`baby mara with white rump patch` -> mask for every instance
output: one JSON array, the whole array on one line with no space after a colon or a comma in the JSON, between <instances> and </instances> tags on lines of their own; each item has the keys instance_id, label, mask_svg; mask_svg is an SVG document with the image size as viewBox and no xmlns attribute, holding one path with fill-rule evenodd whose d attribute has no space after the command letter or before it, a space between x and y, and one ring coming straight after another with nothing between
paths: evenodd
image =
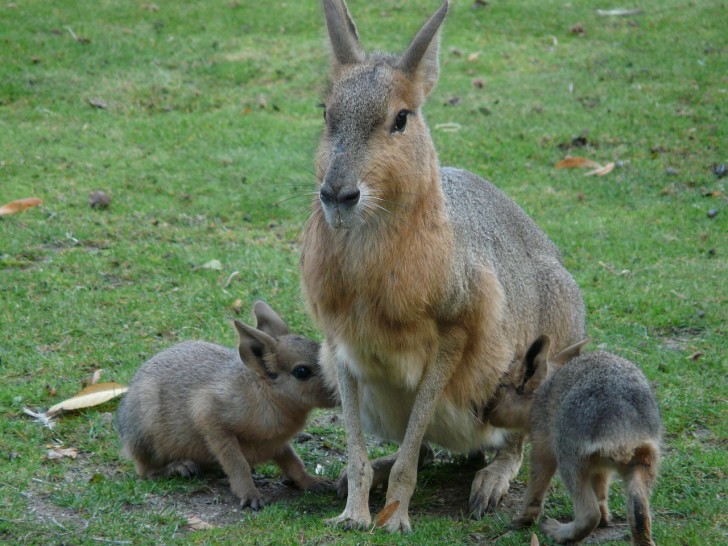
<instances>
[{"instance_id":1,"label":"baby mara with white rump patch","mask_svg":"<svg viewBox=\"0 0 728 546\"><path fill-rule=\"evenodd\" d=\"M202 473L208 467L221 467L229 479L231 490L241 499L241 505L258 510L267 502L253 483L251 468L257 464L272 459L295 485L304 490L325 490L334 486L330 481L308 474L289 441L305 424L309 411L316 407L334 407L338 401L337 394L324 381L318 361L319 344L307 338L290 334L287 325L267 304L259 300L254 307L257 324L256 329L234 320L240 338L238 350L200 341L183 342L161 352L142 365L135 375L118 411L117 422L125 454L134 461L138 475L149 478L179 474L185 476Z\"/></svg>"},{"instance_id":2,"label":"baby mara with white rump patch","mask_svg":"<svg viewBox=\"0 0 728 546\"><path fill-rule=\"evenodd\" d=\"M438 79L439 30L448 9L447 1L423 26L403 55L364 54L354 23L343 0L324 0L323 5L333 56L331 79L324 101L325 126L317 154L318 194L304 235L301 259L302 282L309 312L323 332L322 365L329 379L340 386L349 462L340 480L339 493L348 493L345 510L333 522L350 528L370 527L369 488L388 479L387 505L397 502L398 507L383 527L391 531L410 531L408 507L416 483L418 463L425 442L434 442L455 452L472 453L503 439L493 463L477 473L471 489L470 510L477 517L496 506L506 492L522 461L523 435L503 433L481 418L483 411L512 360L522 358L534 337L548 332L557 347L565 347L584 337L584 306L578 286L563 266L558 249L517 204L490 183L467 171L441 167L421 109ZM401 444L398 454L369 463L363 436L364 429Z\"/></svg>"},{"instance_id":3,"label":"baby mara with white rump patch","mask_svg":"<svg viewBox=\"0 0 728 546\"><path fill-rule=\"evenodd\" d=\"M598 526L607 526L611 519L608 504L609 482L615 471L624 479L627 498L627 515L634 545L652 546L649 498L656 479L660 453L662 425L655 397L645 376L633 363L610 353L598 351L578 356L584 341L549 357L550 340L548 336L542 336L533 343L522 363L517 361L502 382L489 418L494 425L529 431L532 445L530 475L521 514L511 525L516 528L532 525L542 510L546 491L557 468L572 499L575 519L566 524L547 518L541 529L557 542L571 543L583 540Z\"/></svg>"}]
</instances>

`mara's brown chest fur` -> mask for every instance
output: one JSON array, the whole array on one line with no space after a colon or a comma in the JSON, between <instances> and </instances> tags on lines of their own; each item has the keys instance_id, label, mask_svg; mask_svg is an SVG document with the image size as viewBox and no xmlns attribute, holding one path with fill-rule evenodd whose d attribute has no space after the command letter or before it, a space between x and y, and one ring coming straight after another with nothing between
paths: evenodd
<instances>
[{"instance_id":1,"label":"mara's brown chest fur","mask_svg":"<svg viewBox=\"0 0 728 546\"><path fill-rule=\"evenodd\" d=\"M331 380L335 380L337 362L343 362L359 381L364 422L371 431L393 440L402 439L415 393L427 366L444 354L452 363L451 374L435 412L432 431L428 438L457 451L467 451L483 444L491 429L479 420L473 409L484 406L495 390L498 378L505 372L513 349L510 344L501 342L502 290L494 275L484 267L472 279L453 272L454 233L449 221L439 183L432 184L430 193L420 201L398 211L397 218L377 221L365 229L332 230L320 211L315 211L305 234L301 264L303 284L310 312L326 335L323 365Z\"/></svg>"}]
</instances>

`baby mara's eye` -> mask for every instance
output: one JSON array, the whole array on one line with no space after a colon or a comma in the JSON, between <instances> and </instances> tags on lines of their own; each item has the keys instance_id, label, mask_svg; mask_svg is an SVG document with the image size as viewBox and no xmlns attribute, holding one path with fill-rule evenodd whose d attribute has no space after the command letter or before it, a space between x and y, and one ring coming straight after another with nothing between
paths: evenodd
<instances>
[{"instance_id":1,"label":"baby mara's eye","mask_svg":"<svg viewBox=\"0 0 728 546\"><path fill-rule=\"evenodd\" d=\"M406 127L408 115L412 113L407 110L401 110L397 115L394 121L392 128L392 132L396 132L403 133Z\"/></svg>"},{"instance_id":2,"label":"baby mara's eye","mask_svg":"<svg viewBox=\"0 0 728 546\"><path fill-rule=\"evenodd\" d=\"M292 371L292 375L298 380L303 381L309 379L312 374L312 369L307 366L298 366Z\"/></svg>"}]
</instances>

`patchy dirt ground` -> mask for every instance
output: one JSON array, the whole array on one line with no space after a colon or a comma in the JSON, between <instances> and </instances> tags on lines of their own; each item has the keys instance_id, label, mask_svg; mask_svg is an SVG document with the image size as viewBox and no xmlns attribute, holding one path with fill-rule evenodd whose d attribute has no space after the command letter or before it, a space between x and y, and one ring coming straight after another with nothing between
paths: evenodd
<instances>
[{"instance_id":1,"label":"patchy dirt ground","mask_svg":"<svg viewBox=\"0 0 728 546\"><path fill-rule=\"evenodd\" d=\"M475 473L482 466L476 461L439 452L431 465L421 471L417 491L411 506L411 515L415 518L422 515L438 516L457 520L468 517L468 500L471 482ZM130 506L127 510L142 510L177 514L189 523L187 529L191 531L195 525L221 527L238 523L243 518L251 516L250 510L241 510L238 500L230 490L226 477L208 476L196 490L190 491L147 495L147 504L143 506ZM24 494L29 503L30 517L50 527L57 527L60 533L84 527L87 523L77 512L59 506L52 501L40 483L38 490L29 489ZM118 480L123 471L114 465L100 465L92 460L79 458L79 465L67 473L64 480L68 483L86 483L95 479ZM304 493L284 483L283 478L269 478L254 474L256 486L271 502L286 503L301 497ZM616 521L611 527L595 531L585 542L591 544L628 539L629 530L625 521ZM525 489L524 484L515 481L498 510L499 517L509 519L518 512ZM386 493L381 487L371 494L372 510L374 514L383 507ZM494 537L474 533L469 537L473 544L493 543ZM322 438L305 438L305 442L321 442L324 449ZM331 452L330 456L342 456ZM343 509L343 499L339 503Z\"/></svg>"},{"instance_id":2,"label":"patchy dirt ground","mask_svg":"<svg viewBox=\"0 0 728 546\"><path fill-rule=\"evenodd\" d=\"M176 492L146 493L144 505L125 506L124 510L141 510L159 513L173 513L188 522L186 530L207 526L222 527L236 524L252 515L250 510L240 508L238 499L230 490L227 478L221 473L196 480L197 486ZM474 475L483 465L483 460L451 455L441 449L435 452L435 460L419 472L418 486L410 506L410 514L415 518L424 515L460 520L468 517L470 488ZM50 498L49 489L56 490L66 485L77 487L100 480L113 484L129 477L129 465L119 462L101 463L95 455L80 454L73 465L64 475L61 483L51 483L34 480L35 485L22 493L28 502L30 518L64 534L72 535L72 529L83 528L89 524L77 511L60 506ZM320 461L324 464L345 463L344 453L332 447L324 437L304 432L293 441L297 448L308 453L307 458ZM272 504L293 502L305 495L282 478L253 474L256 485ZM499 507L496 517L508 521L518 513L526 485L519 481L514 481L507 496ZM593 544L629 539L629 530L625 521L616 520L609 528L596 530L585 542ZM318 416L312 424L326 431L341 426L337 412L327 412ZM375 514L384 507L386 490L379 486L370 496L371 512ZM471 543L492 543L496 538L475 533L470 536ZM344 507L344 499L338 499L324 511L335 513ZM370 449L384 447L380 441L370 439ZM319 502L316 509L322 510Z\"/></svg>"}]
</instances>

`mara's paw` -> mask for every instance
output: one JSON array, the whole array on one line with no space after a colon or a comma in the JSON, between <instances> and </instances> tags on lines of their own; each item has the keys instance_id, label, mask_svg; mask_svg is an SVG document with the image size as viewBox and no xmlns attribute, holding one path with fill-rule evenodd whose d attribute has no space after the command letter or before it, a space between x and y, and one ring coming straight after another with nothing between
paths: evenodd
<instances>
[{"instance_id":1,"label":"mara's paw","mask_svg":"<svg viewBox=\"0 0 728 546\"><path fill-rule=\"evenodd\" d=\"M256 491L255 493L249 494L241 498L240 504L241 508L249 508L252 510L257 511L263 508L269 502L268 499Z\"/></svg>"},{"instance_id":2,"label":"mara's paw","mask_svg":"<svg viewBox=\"0 0 728 546\"><path fill-rule=\"evenodd\" d=\"M470 511L473 517L480 519L486 512L494 510L507 494L510 483L508 479L489 467L487 467L477 472L472 484L469 502Z\"/></svg>"},{"instance_id":3,"label":"mara's paw","mask_svg":"<svg viewBox=\"0 0 728 546\"><path fill-rule=\"evenodd\" d=\"M328 479L315 476L307 475L307 479L298 485L299 488L305 491L321 492L332 491L336 488L334 482Z\"/></svg>"},{"instance_id":4,"label":"mara's paw","mask_svg":"<svg viewBox=\"0 0 728 546\"><path fill-rule=\"evenodd\" d=\"M175 473L182 477L189 478L200 476L204 475L203 474L201 467L193 461L187 461L178 462L175 468Z\"/></svg>"},{"instance_id":5,"label":"mara's paw","mask_svg":"<svg viewBox=\"0 0 728 546\"><path fill-rule=\"evenodd\" d=\"M348 477L347 470L343 469L340 474L336 482L335 487L338 496L342 498L346 498L348 494Z\"/></svg>"},{"instance_id":6,"label":"mara's paw","mask_svg":"<svg viewBox=\"0 0 728 546\"><path fill-rule=\"evenodd\" d=\"M325 520L325 524L330 526L342 528L346 530L365 530L371 528L371 515L361 515L357 516L351 515L346 511L337 517Z\"/></svg>"},{"instance_id":7,"label":"mara's paw","mask_svg":"<svg viewBox=\"0 0 728 546\"><path fill-rule=\"evenodd\" d=\"M395 504L391 504L387 506L379 513L375 519L375 523L376 527L383 529L388 532L393 533L409 533L413 531L410 523L407 509L401 509L399 502ZM389 508L393 508L396 507L393 511Z\"/></svg>"},{"instance_id":8,"label":"mara's paw","mask_svg":"<svg viewBox=\"0 0 728 546\"><path fill-rule=\"evenodd\" d=\"M568 543L568 539L566 536L565 529L569 526L551 518L547 519L540 525L540 529L551 539L559 543Z\"/></svg>"}]
</instances>

